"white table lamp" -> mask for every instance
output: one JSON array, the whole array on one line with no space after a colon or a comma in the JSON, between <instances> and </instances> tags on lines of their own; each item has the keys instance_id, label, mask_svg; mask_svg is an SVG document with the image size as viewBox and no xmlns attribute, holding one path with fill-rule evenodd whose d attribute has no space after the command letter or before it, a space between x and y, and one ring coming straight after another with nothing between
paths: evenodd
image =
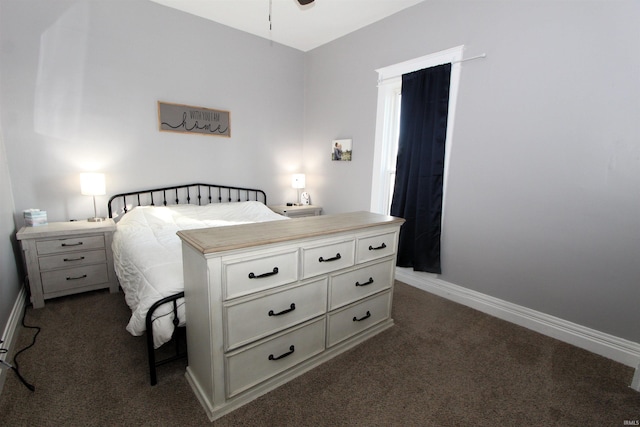
<instances>
[{"instance_id":1,"label":"white table lamp","mask_svg":"<svg viewBox=\"0 0 640 427\"><path fill-rule=\"evenodd\" d=\"M102 173L81 173L80 176L81 190L81 194L93 196L94 210L94 217L86 219L91 222L97 222L104 221L104 218L97 217L97 212L95 196L106 195L105 180L105 175Z\"/></svg>"},{"instance_id":2,"label":"white table lamp","mask_svg":"<svg viewBox=\"0 0 640 427\"><path fill-rule=\"evenodd\" d=\"M305 188L305 174L293 174L292 179L292 187L297 189L297 202L294 204L297 206L301 205L300 198L300 189Z\"/></svg>"}]
</instances>

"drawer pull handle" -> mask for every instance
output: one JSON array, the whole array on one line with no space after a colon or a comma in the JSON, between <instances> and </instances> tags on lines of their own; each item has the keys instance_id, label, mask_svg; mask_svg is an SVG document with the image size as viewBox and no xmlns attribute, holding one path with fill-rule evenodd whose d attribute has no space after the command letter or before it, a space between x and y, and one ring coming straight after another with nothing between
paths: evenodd
<instances>
[{"instance_id":1,"label":"drawer pull handle","mask_svg":"<svg viewBox=\"0 0 640 427\"><path fill-rule=\"evenodd\" d=\"M353 321L362 321L370 317L371 317L370 311L367 311L365 316L362 316L364 317L358 319L357 317L353 317Z\"/></svg>"},{"instance_id":2,"label":"drawer pull handle","mask_svg":"<svg viewBox=\"0 0 640 427\"><path fill-rule=\"evenodd\" d=\"M362 286L366 286L371 284L374 283L374 280L371 276L367 282L363 283L356 282L355 285L357 287Z\"/></svg>"},{"instance_id":3,"label":"drawer pull handle","mask_svg":"<svg viewBox=\"0 0 640 427\"><path fill-rule=\"evenodd\" d=\"M277 357L276 358L273 354L269 355L268 360L278 360L286 357L294 353L295 349L294 350L294 345L291 345L289 348L290 351L283 354Z\"/></svg>"},{"instance_id":4,"label":"drawer pull handle","mask_svg":"<svg viewBox=\"0 0 640 427\"><path fill-rule=\"evenodd\" d=\"M62 243L61 246L64 247L70 247L83 245L83 242L79 242L75 243L71 243L73 244L67 243Z\"/></svg>"},{"instance_id":5,"label":"drawer pull handle","mask_svg":"<svg viewBox=\"0 0 640 427\"><path fill-rule=\"evenodd\" d=\"M84 275L77 277L67 277L66 280L79 280L87 277L87 276L85 273Z\"/></svg>"},{"instance_id":6,"label":"drawer pull handle","mask_svg":"<svg viewBox=\"0 0 640 427\"><path fill-rule=\"evenodd\" d=\"M325 259L322 257L319 258L319 262L328 262L337 260L341 259L341 257L340 253L337 253L336 256L331 258Z\"/></svg>"},{"instance_id":7,"label":"drawer pull handle","mask_svg":"<svg viewBox=\"0 0 640 427\"><path fill-rule=\"evenodd\" d=\"M278 274L279 270L278 267L274 267L272 272L269 272L258 275L256 275L252 272L250 272L248 276L250 278L248 279L261 278L268 277L273 275Z\"/></svg>"},{"instance_id":8,"label":"drawer pull handle","mask_svg":"<svg viewBox=\"0 0 640 427\"><path fill-rule=\"evenodd\" d=\"M378 250L386 248L386 244L384 243L383 242L380 246L376 247L374 247L370 245L368 249L371 251L372 250Z\"/></svg>"},{"instance_id":9,"label":"drawer pull handle","mask_svg":"<svg viewBox=\"0 0 640 427\"><path fill-rule=\"evenodd\" d=\"M277 313L274 313L273 309L268 312L268 316L277 316L288 313L294 310L295 310L296 307L294 303L291 303L290 308Z\"/></svg>"},{"instance_id":10,"label":"drawer pull handle","mask_svg":"<svg viewBox=\"0 0 640 427\"><path fill-rule=\"evenodd\" d=\"M64 262L79 261L86 259L84 258L86 257L82 256L78 258L64 258L63 260Z\"/></svg>"}]
</instances>

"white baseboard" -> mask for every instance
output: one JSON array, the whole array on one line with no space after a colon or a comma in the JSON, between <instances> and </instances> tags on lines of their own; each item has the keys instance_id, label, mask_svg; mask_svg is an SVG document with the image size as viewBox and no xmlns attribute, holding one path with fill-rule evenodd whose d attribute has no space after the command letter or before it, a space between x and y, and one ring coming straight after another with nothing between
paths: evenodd
<instances>
[{"instance_id":1,"label":"white baseboard","mask_svg":"<svg viewBox=\"0 0 640 427\"><path fill-rule=\"evenodd\" d=\"M437 278L428 273L422 273L403 268L396 268L396 279L404 283L510 322L526 328L576 346L628 366L635 367L636 371L632 385L637 391L640 387L640 344L623 339L598 331L537 311L477 292L445 281Z\"/></svg>"},{"instance_id":2,"label":"white baseboard","mask_svg":"<svg viewBox=\"0 0 640 427\"><path fill-rule=\"evenodd\" d=\"M638 364L630 387L636 391L640 391L640 364Z\"/></svg>"},{"instance_id":3,"label":"white baseboard","mask_svg":"<svg viewBox=\"0 0 640 427\"><path fill-rule=\"evenodd\" d=\"M23 313L26 302L27 293L24 286L21 288L12 310L6 326L2 336L3 342L0 346L1 346L10 350L14 348L17 338L18 327L20 326ZM0 366L0 393L1 395L7 373L10 370L1 365ZM6 361L7 354L0 354L0 359Z\"/></svg>"}]
</instances>

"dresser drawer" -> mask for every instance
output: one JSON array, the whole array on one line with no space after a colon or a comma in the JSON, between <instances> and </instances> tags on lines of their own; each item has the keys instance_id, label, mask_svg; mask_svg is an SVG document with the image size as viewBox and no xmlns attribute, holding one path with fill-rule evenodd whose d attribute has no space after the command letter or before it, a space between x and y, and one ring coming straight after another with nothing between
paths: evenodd
<instances>
[{"instance_id":1,"label":"dresser drawer","mask_svg":"<svg viewBox=\"0 0 640 427\"><path fill-rule=\"evenodd\" d=\"M109 281L106 263L105 264L91 265L66 269L49 271L41 273L43 292L47 293L60 291L103 283L105 283Z\"/></svg>"},{"instance_id":2,"label":"dresser drawer","mask_svg":"<svg viewBox=\"0 0 640 427\"><path fill-rule=\"evenodd\" d=\"M392 286L394 268L393 264L394 260L392 259L386 261L368 265L361 268L332 276L330 280L330 302L329 309L332 310L356 301L379 292Z\"/></svg>"},{"instance_id":3,"label":"dresser drawer","mask_svg":"<svg viewBox=\"0 0 640 427\"><path fill-rule=\"evenodd\" d=\"M88 236L50 240L42 240L36 242L37 251L38 255L43 255L60 253L81 250L88 250L104 248L105 246L103 235L96 235L92 236Z\"/></svg>"},{"instance_id":4,"label":"dresser drawer","mask_svg":"<svg viewBox=\"0 0 640 427\"><path fill-rule=\"evenodd\" d=\"M354 240L349 240L345 241L329 243L313 247L307 247L302 249L303 278L307 278L334 271L354 265L354 252L355 244Z\"/></svg>"},{"instance_id":5,"label":"dresser drawer","mask_svg":"<svg viewBox=\"0 0 640 427\"><path fill-rule=\"evenodd\" d=\"M327 293L327 278L323 279L285 290L264 295L258 298L223 307L226 337L225 342L225 349L232 349L287 328L294 325L326 313Z\"/></svg>"},{"instance_id":6,"label":"dresser drawer","mask_svg":"<svg viewBox=\"0 0 640 427\"><path fill-rule=\"evenodd\" d=\"M106 263L106 254L104 250L95 250L93 251L88 251L73 253L68 253L57 255L43 256L38 258L39 266L42 271L60 268L65 268L98 263Z\"/></svg>"},{"instance_id":7,"label":"dresser drawer","mask_svg":"<svg viewBox=\"0 0 640 427\"><path fill-rule=\"evenodd\" d=\"M327 342L327 346L330 347L348 338L361 332L390 317L392 292L388 291L369 298L361 302L329 314Z\"/></svg>"},{"instance_id":8,"label":"dresser drawer","mask_svg":"<svg viewBox=\"0 0 640 427\"><path fill-rule=\"evenodd\" d=\"M396 232L390 232L388 233L359 238L357 242L356 263L360 263L389 256L395 254L397 234Z\"/></svg>"},{"instance_id":9,"label":"dresser drawer","mask_svg":"<svg viewBox=\"0 0 640 427\"><path fill-rule=\"evenodd\" d=\"M275 337L227 355L225 359L227 374L227 397L232 397L269 378L290 368L307 359L324 351L325 323L325 316Z\"/></svg>"},{"instance_id":10,"label":"dresser drawer","mask_svg":"<svg viewBox=\"0 0 640 427\"><path fill-rule=\"evenodd\" d=\"M223 290L225 299L230 299L264 290L278 286L294 282L298 279L298 250L294 249L286 252L266 255L262 254L247 258L237 259L223 259Z\"/></svg>"}]
</instances>

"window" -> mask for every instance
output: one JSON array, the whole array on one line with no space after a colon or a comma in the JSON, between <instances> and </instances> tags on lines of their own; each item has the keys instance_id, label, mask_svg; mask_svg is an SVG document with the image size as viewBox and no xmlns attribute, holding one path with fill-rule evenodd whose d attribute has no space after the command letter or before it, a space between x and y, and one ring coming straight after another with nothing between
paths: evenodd
<instances>
[{"instance_id":1,"label":"window","mask_svg":"<svg viewBox=\"0 0 640 427\"><path fill-rule=\"evenodd\" d=\"M394 79L392 83L387 83L383 89L385 93L384 98L384 108L382 120L383 143L381 149L380 170L378 171L381 186L378 191L380 195L380 213L389 214L393 192L395 179L396 158L398 146L401 103L401 79Z\"/></svg>"},{"instance_id":2,"label":"window","mask_svg":"<svg viewBox=\"0 0 640 427\"><path fill-rule=\"evenodd\" d=\"M458 89L463 46L454 48L376 70L378 74L378 100L376 130L371 200L371 211L384 214L389 214L395 179L395 172L398 138L399 132L401 85L402 74L451 62L452 63L446 149L445 160L444 195L446 200L446 187L451 138L454 123L455 105ZM443 200L443 215L444 217L445 200Z\"/></svg>"}]
</instances>

